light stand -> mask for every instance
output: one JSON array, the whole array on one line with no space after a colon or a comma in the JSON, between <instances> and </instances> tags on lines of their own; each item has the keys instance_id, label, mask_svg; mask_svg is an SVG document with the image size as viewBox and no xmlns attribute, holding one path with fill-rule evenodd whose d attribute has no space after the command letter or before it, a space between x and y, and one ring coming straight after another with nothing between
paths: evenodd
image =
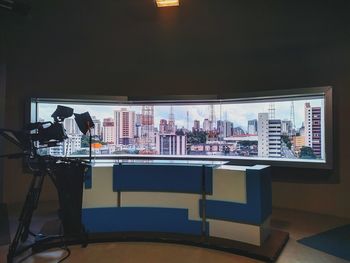
<instances>
[{"instance_id":1,"label":"light stand","mask_svg":"<svg viewBox=\"0 0 350 263\"><path fill-rule=\"evenodd\" d=\"M89 113L87 112L80 114L74 114L75 118L75 120L81 132L85 135L89 132L89 158L90 164L92 161L92 134L91 129L95 127L92 119Z\"/></svg>"}]
</instances>

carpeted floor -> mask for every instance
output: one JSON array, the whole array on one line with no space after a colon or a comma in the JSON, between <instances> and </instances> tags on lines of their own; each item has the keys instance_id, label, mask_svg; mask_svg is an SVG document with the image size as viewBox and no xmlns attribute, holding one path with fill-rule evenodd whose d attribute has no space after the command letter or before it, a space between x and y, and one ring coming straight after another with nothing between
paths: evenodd
<instances>
[{"instance_id":1,"label":"carpeted floor","mask_svg":"<svg viewBox=\"0 0 350 263\"><path fill-rule=\"evenodd\" d=\"M299 243L335 256L350 261L350 225L345 225L323 232L319 233L315 235L298 240Z\"/></svg>"}]
</instances>

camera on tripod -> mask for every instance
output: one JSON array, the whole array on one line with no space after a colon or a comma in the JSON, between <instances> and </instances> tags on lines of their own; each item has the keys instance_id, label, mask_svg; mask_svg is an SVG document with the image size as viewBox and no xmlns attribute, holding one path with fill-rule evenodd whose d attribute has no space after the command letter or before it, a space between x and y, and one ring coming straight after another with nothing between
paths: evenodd
<instances>
[{"instance_id":1,"label":"camera on tripod","mask_svg":"<svg viewBox=\"0 0 350 263\"><path fill-rule=\"evenodd\" d=\"M29 249L33 251L39 251L46 247L48 243L55 239L64 240L70 239L70 242L75 242L86 244L87 240L83 224L81 219L82 199L83 185L85 174L89 166L87 161L82 159L61 157L56 157L45 155L40 155L37 149L47 148L56 146L68 138L66 132L62 123L66 118L70 118L74 114L76 122L81 132L86 135L89 130L91 143L91 130L94 126L91 116L88 112L80 114L74 113L73 109L69 107L58 105L56 110L51 116L55 121L50 121L31 123L25 126L23 130L19 131L7 129L0 129L0 135L20 148L23 152L12 154L2 155L0 158L23 158L31 169L33 173L33 177L19 220L19 224L14 238L11 243L7 257L9 263L13 262L14 257ZM31 222L34 210L37 208L45 176L48 175L57 189L59 204L59 217L64 232L53 236L34 235L30 230ZM24 245L30 235L34 236L35 240L31 245ZM90 161L91 159L91 145L90 147Z\"/></svg>"}]
</instances>

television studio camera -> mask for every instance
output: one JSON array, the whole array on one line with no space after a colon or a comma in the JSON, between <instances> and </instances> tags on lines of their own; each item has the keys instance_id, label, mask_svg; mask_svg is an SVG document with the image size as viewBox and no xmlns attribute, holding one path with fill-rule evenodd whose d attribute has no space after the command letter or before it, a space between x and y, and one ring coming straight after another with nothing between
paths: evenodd
<instances>
[{"instance_id":1,"label":"television studio camera","mask_svg":"<svg viewBox=\"0 0 350 263\"><path fill-rule=\"evenodd\" d=\"M12 263L15 257L30 249L34 252L38 252L47 249L50 242L60 246L65 245L67 240L74 243L87 244L87 236L85 232L81 217L83 184L85 175L89 167L89 161L81 159L64 157L57 157L46 155L41 155L38 150L57 146L65 141L68 137L62 123L65 119L70 117L74 114L76 122L81 132L86 135L89 130L91 139L91 130L94 126L93 122L89 113L75 114L72 108L58 105L55 111L51 116L55 121L31 123L25 126L24 130L18 131L7 129L0 129L0 135L21 149L20 153L9 154L0 156L0 158L6 158L13 159L22 158L30 169L33 176L19 219L19 224L15 236L10 245L7 257L8 262ZM45 176L49 176L57 190L59 202L58 216L61 224L60 229L62 230L58 234L47 236L40 234L34 234L30 229L31 222L34 210L38 207L38 203ZM34 237L34 242L29 242L29 236ZM91 160L91 148L90 150L90 162Z\"/></svg>"}]
</instances>

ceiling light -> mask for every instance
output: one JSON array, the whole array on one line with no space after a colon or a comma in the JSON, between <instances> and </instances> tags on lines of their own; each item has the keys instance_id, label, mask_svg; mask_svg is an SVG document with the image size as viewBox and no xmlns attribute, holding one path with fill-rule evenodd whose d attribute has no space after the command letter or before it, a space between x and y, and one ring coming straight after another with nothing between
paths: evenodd
<instances>
[{"instance_id":1,"label":"ceiling light","mask_svg":"<svg viewBox=\"0 0 350 263\"><path fill-rule=\"evenodd\" d=\"M157 7L164 7L179 6L179 0L156 0Z\"/></svg>"}]
</instances>

